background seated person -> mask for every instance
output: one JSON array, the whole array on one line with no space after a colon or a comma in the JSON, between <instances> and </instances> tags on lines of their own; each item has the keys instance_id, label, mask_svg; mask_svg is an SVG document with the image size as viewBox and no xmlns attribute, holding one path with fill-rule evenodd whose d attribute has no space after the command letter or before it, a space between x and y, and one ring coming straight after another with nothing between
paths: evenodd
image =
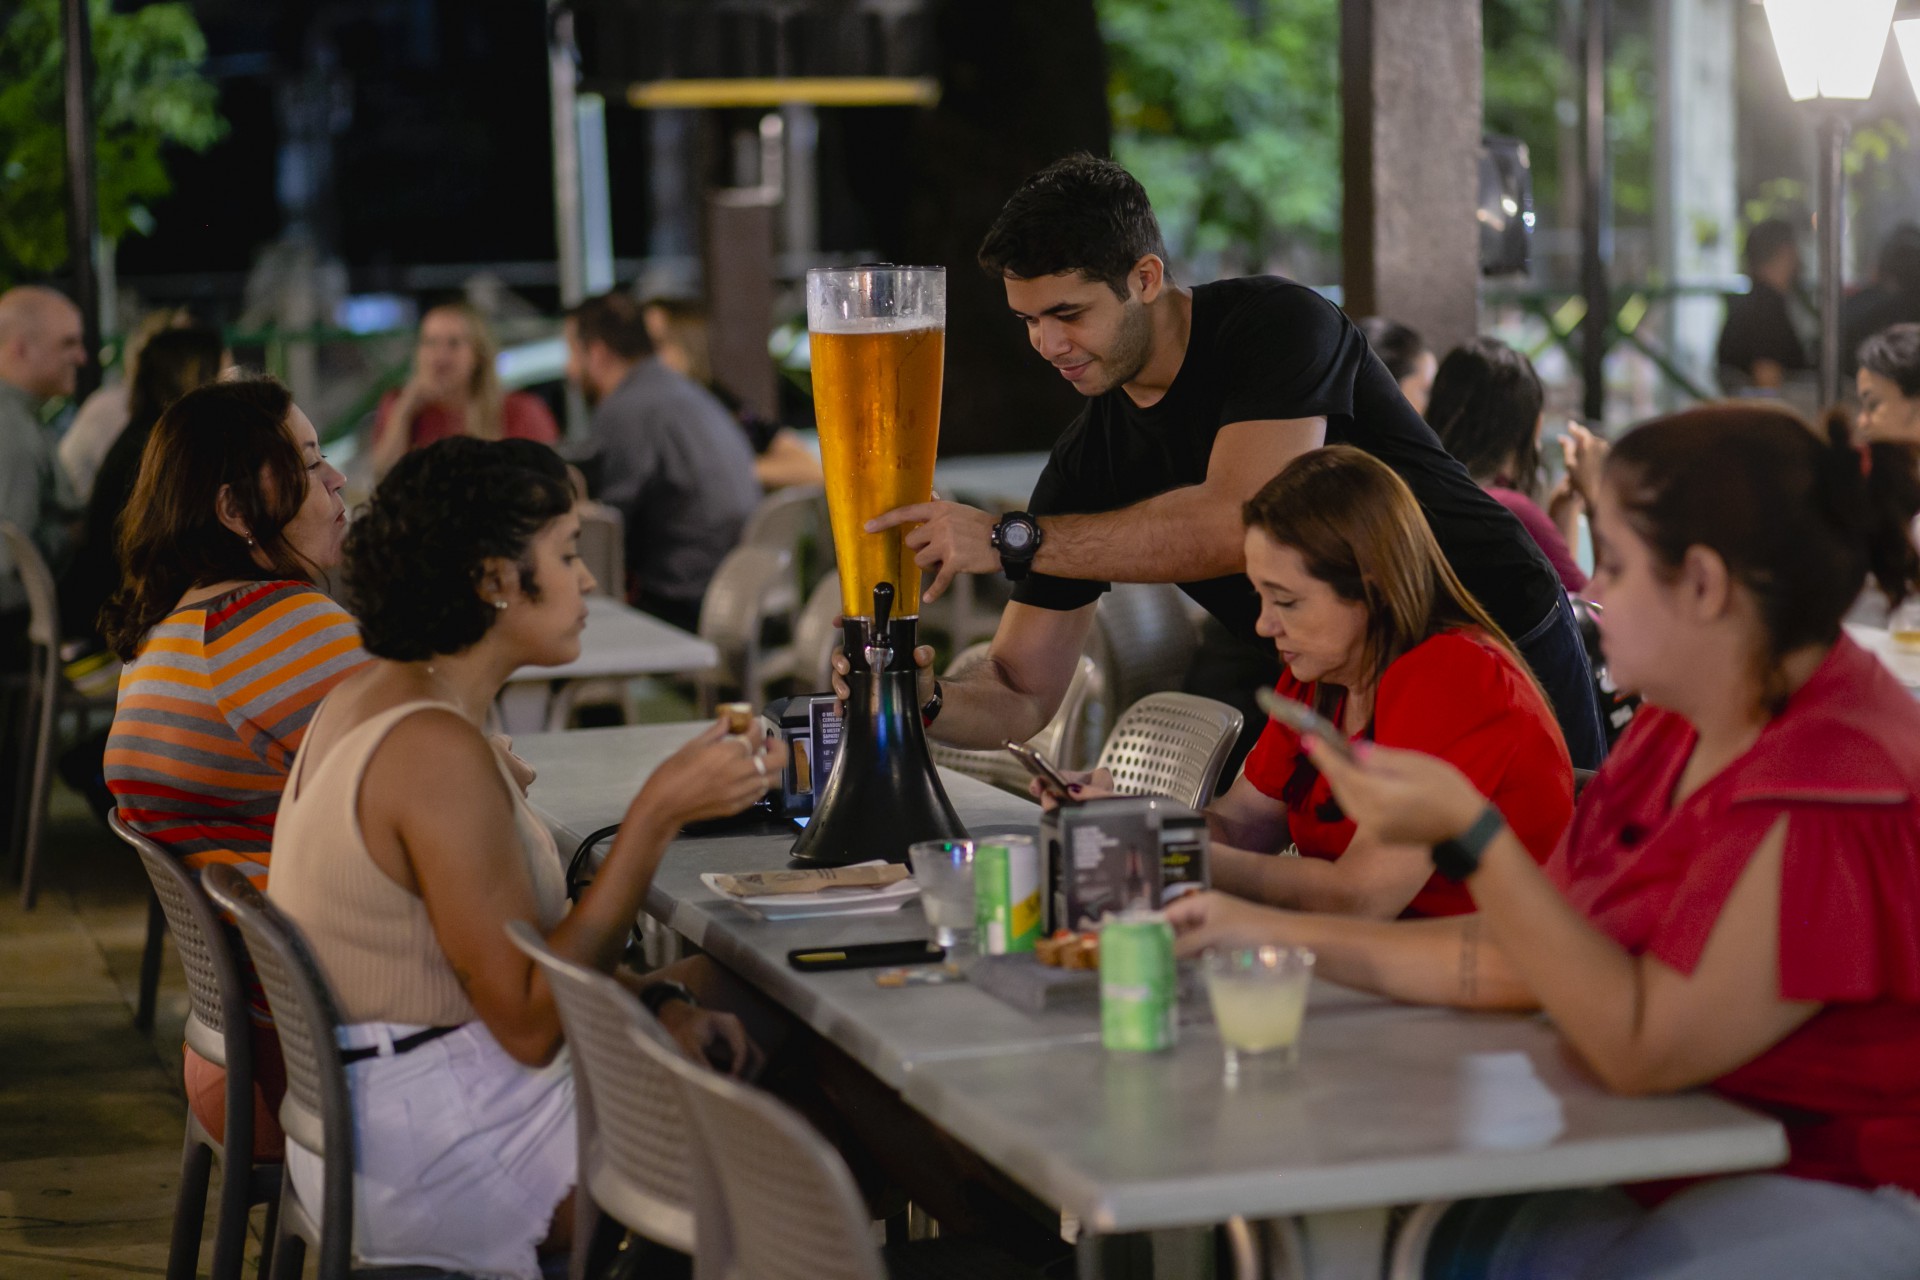
<instances>
[{"instance_id":1,"label":"background seated person","mask_svg":"<svg viewBox=\"0 0 1920 1280\"><path fill-rule=\"evenodd\" d=\"M355 622L311 580L340 562L345 525L341 475L322 458L313 426L281 383L253 378L202 386L176 400L153 427L119 529L123 583L102 612L103 634L125 666L104 756L105 781L123 822L197 870L216 863L236 866L263 887L286 773L321 697L366 661ZM261 992L254 986L255 1151L278 1158L277 1108L285 1087L282 1059ZM217 1137L224 1132L224 1071L186 1048L184 1086L196 1116Z\"/></svg>"},{"instance_id":2,"label":"background seated person","mask_svg":"<svg viewBox=\"0 0 1920 1280\"><path fill-rule=\"evenodd\" d=\"M328 697L293 768L279 822L269 894L304 932L339 1006L348 1048L398 1040L406 1050L349 1064L362 1188L354 1221L356 1258L370 1264L425 1264L495 1276L538 1278L537 1247L567 1248L577 1161L572 1089L553 1000L543 978L503 932L508 920L532 922L561 956L608 971L616 966L660 857L682 823L736 812L768 790L766 746L759 738L728 738L717 724L662 764L638 792L598 874L570 912L560 855L481 727L504 680L521 665L560 665L577 658L592 579L577 555L578 522L564 466L552 451L526 442L449 439L400 460L348 536L351 594L373 662ZM734 1018L702 1012L679 986L655 980L640 992L685 1047L747 1070L755 1053ZM292 1144L286 1169L306 1204L319 1203L320 1160ZM702 982L714 972L702 959L680 968Z\"/></svg>"},{"instance_id":3,"label":"background seated person","mask_svg":"<svg viewBox=\"0 0 1920 1280\"><path fill-rule=\"evenodd\" d=\"M1793 225L1781 219L1767 219L1748 231L1744 254L1750 288L1747 294L1730 296L1716 354L1722 387L1731 395L1747 390L1778 390L1789 376L1813 368L1792 316L1792 298L1798 284L1801 262Z\"/></svg>"},{"instance_id":4,"label":"background seated person","mask_svg":"<svg viewBox=\"0 0 1920 1280\"><path fill-rule=\"evenodd\" d=\"M1388 317L1370 316L1356 321L1370 348L1386 367L1415 411L1425 417L1438 359L1417 331Z\"/></svg>"},{"instance_id":5,"label":"background seated person","mask_svg":"<svg viewBox=\"0 0 1920 1280\"><path fill-rule=\"evenodd\" d=\"M552 412L538 396L523 391L503 392L497 373L498 346L479 311L463 301L434 306L422 318L410 378L399 390L386 393L376 412L371 448L374 475L384 475L404 453L450 436L467 435L486 440L519 438L554 446L561 436Z\"/></svg>"},{"instance_id":6,"label":"background seated person","mask_svg":"<svg viewBox=\"0 0 1920 1280\"><path fill-rule=\"evenodd\" d=\"M1577 564L1570 546L1577 535L1577 506L1572 502L1562 503L1569 516L1569 527L1561 527L1538 505L1543 466L1539 442L1544 419L1544 389L1528 357L1497 339L1479 338L1448 353L1434 379L1427 418L1449 452L1462 463L1476 483L1516 517L1549 560L1565 590L1575 594L1584 589L1588 577ZM1579 434L1599 448L1597 438L1581 430Z\"/></svg>"},{"instance_id":7,"label":"background seated person","mask_svg":"<svg viewBox=\"0 0 1920 1280\"><path fill-rule=\"evenodd\" d=\"M701 602L717 565L738 542L746 522L764 495L755 477L753 452L732 414L707 389L657 359L638 303L629 294L616 292L589 298L568 312L565 327L568 355L567 376L592 407L590 476L596 498L619 510L623 516L629 582L616 587L634 605L686 631L697 631Z\"/></svg>"},{"instance_id":8,"label":"background seated person","mask_svg":"<svg viewBox=\"0 0 1920 1280\"><path fill-rule=\"evenodd\" d=\"M1301 455L1245 506L1247 571L1260 598L1259 633L1273 641L1285 666L1277 692L1321 711L1352 739L1429 751L1454 764L1499 808L1534 858L1546 858L1572 813L1572 767L1562 737L1542 694L1507 640L1454 578L1406 485L1381 462L1347 446L1333 446ZM1344 814L1293 730L1271 720L1231 789L1209 807L1213 885L1226 892L1280 906L1377 918L1446 915L1473 910L1465 890L1433 874L1427 847L1388 839ZM1083 796L1111 788L1111 778L1095 774ZM1300 858L1270 856L1290 843Z\"/></svg>"},{"instance_id":9,"label":"background seated person","mask_svg":"<svg viewBox=\"0 0 1920 1280\"><path fill-rule=\"evenodd\" d=\"M646 328L660 363L707 388L733 414L747 436L755 455L754 472L763 490L770 491L789 486L822 484L824 479L820 461L793 429L763 417L742 404L714 375L711 362L708 313L704 304L694 300L660 297L642 304Z\"/></svg>"},{"instance_id":10,"label":"background seated person","mask_svg":"<svg viewBox=\"0 0 1920 1280\"><path fill-rule=\"evenodd\" d=\"M1704 1086L1784 1120L1791 1155L1781 1172L1695 1183L1650 1213L1618 1191L1561 1193L1522 1212L1531 1275L1595 1277L1906 1277L1920 1256L1920 992L1920 704L1839 626L1876 547L1905 539L1896 522L1871 519L1857 457L1839 430L1825 443L1789 412L1752 404L1696 409L1636 429L1616 444L1598 500L1596 577L1606 658L1617 679L1647 702L1581 801L1568 834L1543 871L1455 766L1416 751L1376 750L1354 767L1311 749L1344 809L1385 840L1438 846L1435 861L1469 888L1478 913L1440 921L1368 923L1294 915L1206 894L1171 907L1182 950L1280 940L1316 948L1320 973L1406 1001L1546 1012L1583 1063L1613 1092L1650 1095Z\"/></svg>"}]
</instances>

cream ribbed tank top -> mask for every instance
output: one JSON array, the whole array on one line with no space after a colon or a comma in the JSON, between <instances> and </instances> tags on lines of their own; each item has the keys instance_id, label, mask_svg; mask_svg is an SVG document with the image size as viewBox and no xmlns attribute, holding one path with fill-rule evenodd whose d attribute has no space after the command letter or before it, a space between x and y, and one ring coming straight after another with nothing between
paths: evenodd
<instances>
[{"instance_id":1,"label":"cream ribbed tank top","mask_svg":"<svg viewBox=\"0 0 1920 1280\"><path fill-rule=\"evenodd\" d=\"M440 1026L460 1025L477 1017L437 940L422 899L395 883L369 856L357 820L357 799L368 762L391 729L410 714L432 707L459 712L444 702L420 700L393 707L344 733L314 770L306 769L306 747L315 739L311 727L293 763L276 824L267 895L301 929L329 985L344 1023L380 1022ZM541 930L552 929L566 912L565 872L554 844L500 760L534 889Z\"/></svg>"}]
</instances>

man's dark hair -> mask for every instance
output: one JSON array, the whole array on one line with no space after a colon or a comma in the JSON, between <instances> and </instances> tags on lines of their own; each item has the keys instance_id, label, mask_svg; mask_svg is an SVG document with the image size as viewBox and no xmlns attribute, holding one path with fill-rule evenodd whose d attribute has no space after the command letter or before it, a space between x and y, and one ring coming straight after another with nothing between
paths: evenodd
<instances>
[{"instance_id":1,"label":"man's dark hair","mask_svg":"<svg viewBox=\"0 0 1920 1280\"><path fill-rule=\"evenodd\" d=\"M1749 275L1762 268L1782 250L1796 245L1796 235L1793 225L1783 219L1767 219L1755 225L1749 230L1746 241L1744 258Z\"/></svg>"},{"instance_id":2,"label":"man's dark hair","mask_svg":"<svg viewBox=\"0 0 1920 1280\"><path fill-rule=\"evenodd\" d=\"M1890 326L1868 338L1859 348L1858 359L1860 366L1896 384L1902 395L1911 398L1920 396L1920 324L1904 323Z\"/></svg>"},{"instance_id":3,"label":"man's dark hair","mask_svg":"<svg viewBox=\"0 0 1920 1280\"><path fill-rule=\"evenodd\" d=\"M534 599L539 595L528 554L535 535L572 508L573 496L564 463L548 446L525 440L486 441L459 435L405 455L380 484L371 501L349 529L345 547L348 598L368 652L396 661L413 661L461 651L481 639L499 615L477 592L489 558L507 559L518 564L521 590Z\"/></svg>"},{"instance_id":4,"label":"man's dark hair","mask_svg":"<svg viewBox=\"0 0 1920 1280\"><path fill-rule=\"evenodd\" d=\"M1148 254L1167 258L1162 233L1141 183L1119 164L1082 152L1058 160L1026 179L1005 204L978 250L978 261L987 273L997 278L1031 279L1072 272L1106 284L1122 301L1128 297L1127 277L1135 264Z\"/></svg>"},{"instance_id":5,"label":"man's dark hair","mask_svg":"<svg viewBox=\"0 0 1920 1280\"><path fill-rule=\"evenodd\" d=\"M614 291L587 298L567 311L565 318L573 322L581 346L598 341L623 360L636 361L654 353L654 345L646 330L643 306L626 292Z\"/></svg>"}]
</instances>

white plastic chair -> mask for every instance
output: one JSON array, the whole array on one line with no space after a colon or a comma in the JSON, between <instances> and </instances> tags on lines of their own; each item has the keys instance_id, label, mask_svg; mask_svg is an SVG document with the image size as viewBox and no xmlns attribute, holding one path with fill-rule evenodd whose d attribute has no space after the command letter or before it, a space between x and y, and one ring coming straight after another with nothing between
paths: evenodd
<instances>
[{"instance_id":1,"label":"white plastic chair","mask_svg":"<svg viewBox=\"0 0 1920 1280\"><path fill-rule=\"evenodd\" d=\"M577 508L580 520L579 554L597 582L596 593L619 599L625 599L626 588L624 520L618 509L600 502L582 502Z\"/></svg>"},{"instance_id":2,"label":"white plastic chair","mask_svg":"<svg viewBox=\"0 0 1920 1280\"><path fill-rule=\"evenodd\" d=\"M842 646L842 630L834 621L841 615L840 582L838 572L829 572L815 585L796 621L784 675L793 682L795 693L823 693L831 688L831 658Z\"/></svg>"},{"instance_id":3,"label":"white plastic chair","mask_svg":"<svg viewBox=\"0 0 1920 1280\"><path fill-rule=\"evenodd\" d=\"M651 1056L634 1054L631 1037L661 1034L634 995L612 977L558 957L531 926L517 920L506 927L511 940L545 972L569 1046L579 1135L580 1173L576 1191L572 1280L584 1280L590 1270L588 1256L601 1213L661 1244L690 1255L695 1247L694 1209L688 1183L691 1164L690 1129L677 1083Z\"/></svg>"},{"instance_id":4,"label":"white plastic chair","mask_svg":"<svg viewBox=\"0 0 1920 1280\"><path fill-rule=\"evenodd\" d=\"M1214 700L1178 691L1148 695L1129 708L1121 717L1100 755L1099 766L1111 771L1118 794L1166 796L1194 809L1203 809L1214 796L1218 779L1243 724L1241 711Z\"/></svg>"},{"instance_id":5,"label":"white plastic chair","mask_svg":"<svg viewBox=\"0 0 1920 1280\"><path fill-rule=\"evenodd\" d=\"M1154 693L1181 689L1198 645L1198 635L1183 592L1170 584L1117 583L1101 598L1096 612L1094 634L1089 650L1101 667L1111 707L1116 714Z\"/></svg>"},{"instance_id":6,"label":"white plastic chair","mask_svg":"<svg viewBox=\"0 0 1920 1280\"><path fill-rule=\"evenodd\" d=\"M1054 718L1026 743L1062 768L1078 768L1083 747L1086 713L1100 686L1100 673L1094 660L1082 655ZM929 739L930 757L939 765L1019 795L1028 795L1029 773L1011 754L1002 748L972 749L951 746ZM965 651L948 667L948 676L958 675L987 658L991 646L982 642Z\"/></svg>"},{"instance_id":7,"label":"white plastic chair","mask_svg":"<svg viewBox=\"0 0 1920 1280\"><path fill-rule=\"evenodd\" d=\"M786 550L744 544L729 552L717 568L702 603L698 633L720 651L719 665L697 679L702 713L711 713L722 687L758 704L766 701L766 686L784 664L767 662L770 654L763 641L768 621L792 610L792 554Z\"/></svg>"}]
</instances>

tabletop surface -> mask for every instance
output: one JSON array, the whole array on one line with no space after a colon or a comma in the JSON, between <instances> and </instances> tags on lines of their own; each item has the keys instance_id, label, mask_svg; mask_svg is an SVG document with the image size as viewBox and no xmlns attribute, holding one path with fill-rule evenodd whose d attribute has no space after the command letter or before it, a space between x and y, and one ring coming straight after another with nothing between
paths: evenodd
<instances>
[{"instance_id":1,"label":"tabletop surface","mask_svg":"<svg viewBox=\"0 0 1920 1280\"><path fill-rule=\"evenodd\" d=\"M884 915L766 923L704 887L699 873L781 867L793 834L762 824L759 829L674 842L651 887L646 908L840 1046L929 1117L1040 1196L1098 1231L1141 1230L1344 1208L1766 1167L1785 1158L1778 1124L1705 1093L1637 1100L1610 1096L1573 1064L1543 1019L1405 1007L1316 979L1298 1067L1285 1075L1227 1086L1219 1043L1202 1009L1183 1009L1181 1044L1169 1054L1123 1055L1104 1052L1092 1013L1027 1013L967 984L884 990L863 970L800 975L784 959L794 949L925 936L918 904ZM569 853L591 831L616 822L653 766L704 726L685 723L526 736L515 749L540 771L529 797ZM947 791L972 834L1032 829L1036 810L1029 801L945 771Z\"/></svg>"},{"instance_id":2,"label":"tabletop surface","mask_svg":"<svg viewBox=\"0 0 1920 1280\"><path fill-rule=\"evenodd\" d=\"M1882 627L1849 623L1845 627L1846 632L1857 644L1871 652L1910 690L1920 694L1920 652L1904 649L1894 644L1890 631Z\"/></svg>"},{"instance_id":3,"label":"tabletop surface","mask_svg":"<svg viewBox=\"0 0 1920 1280\"><path fill-rule=\"evenodd\" d=\"M718 651L711 643L608 596L588 596L588 622L582 634L582 653L574 662L558 667L522 667L509 678L512 682L701 672L719 663Z\"/></svg>"}]
</instances>

